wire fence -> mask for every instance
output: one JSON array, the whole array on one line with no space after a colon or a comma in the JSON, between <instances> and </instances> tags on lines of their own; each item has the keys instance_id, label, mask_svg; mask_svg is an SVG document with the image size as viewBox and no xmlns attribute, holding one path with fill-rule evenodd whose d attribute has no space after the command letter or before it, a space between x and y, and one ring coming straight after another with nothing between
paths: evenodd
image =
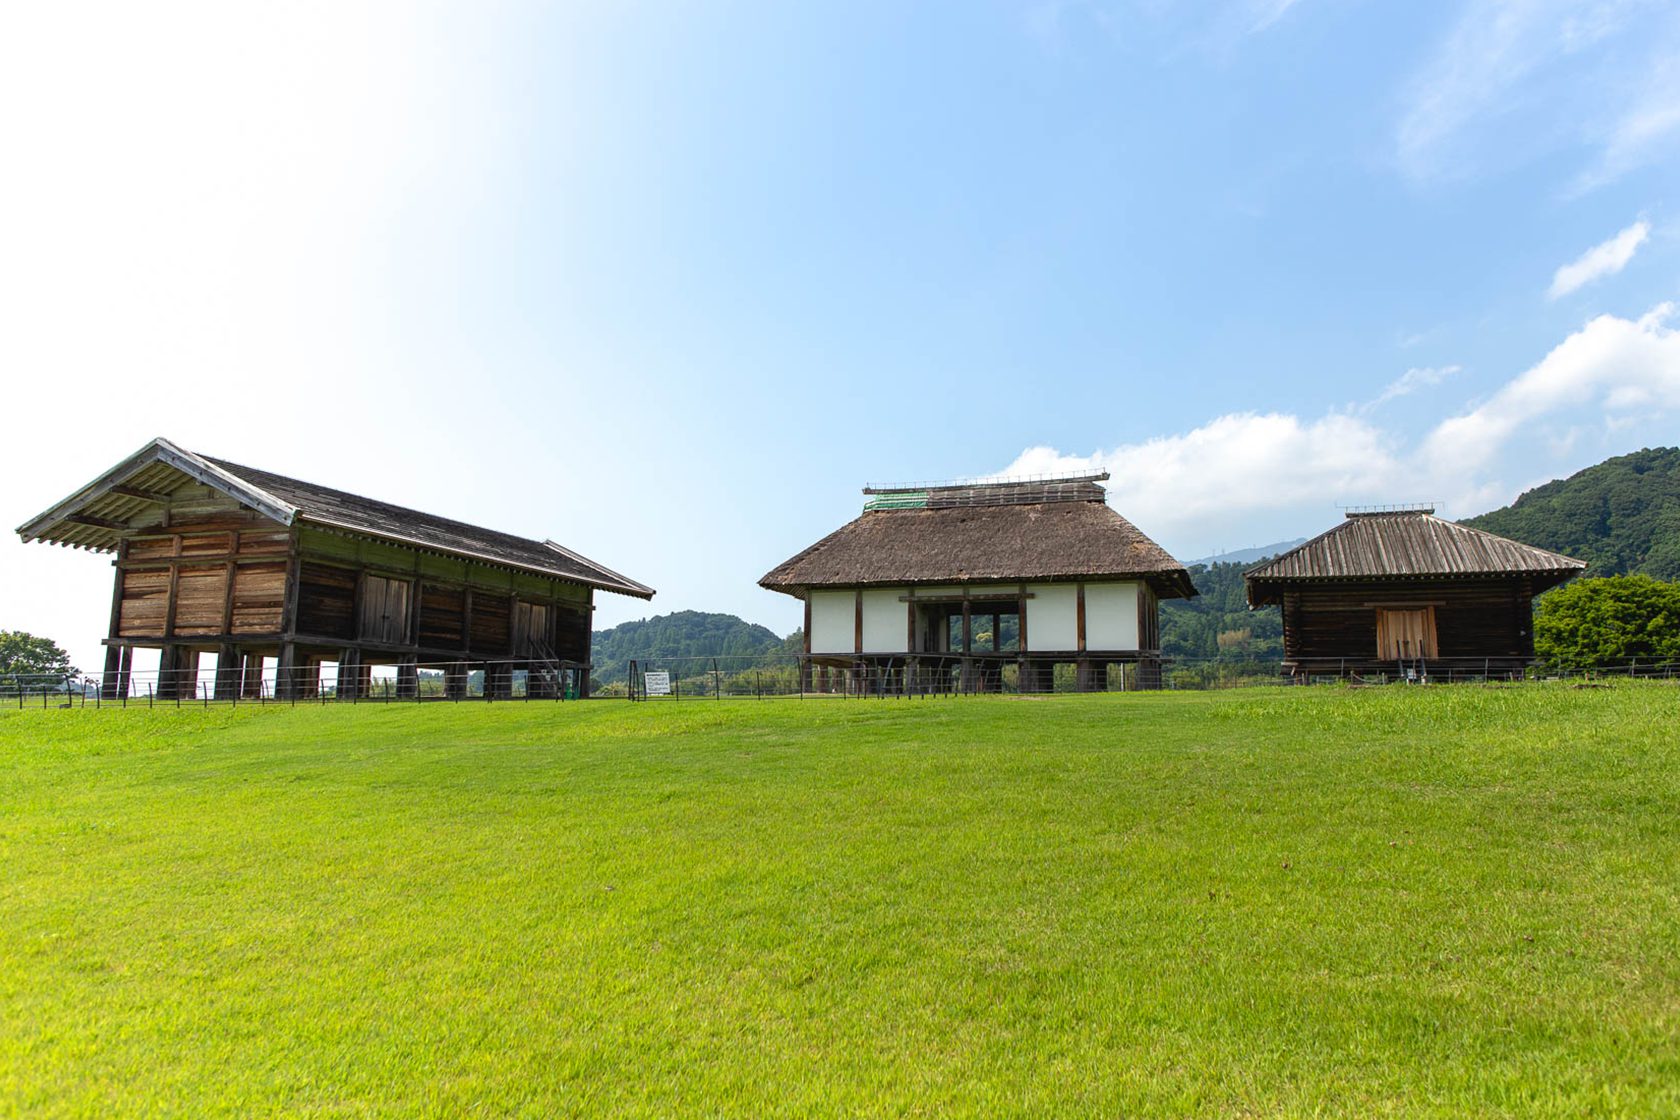
<instances>
[{"instance_id":1,"label":"wire fence","mask_svg":"<svg viewBox=\"0 0 1680 1120\"><path fill-rule=\"evenodd\" d=\"M1500 667L1491 662L1418 662L1379 668L1324 661L1309 667L1287 667L1280 661L1180 659L1081 667L1069 664L1023 666L1013 661L970 659L932 665L882 664L803 664L795 657L639 657L586 690L583 665L534 667L532 662L446 663L340 669L332 663L281 669L271 664L256 674L233 669L133 671L122 675L0 674L0 706L76 708L243 705L574 701L582 698L666 702L760 699L936 698L984 695L1043 695L1087 692L1200 691L1277 686L1504 683L1636 679L1680 681L1680 662L1643 662L1586 668L1548 666Z\"/></svg>"}]
</instances>

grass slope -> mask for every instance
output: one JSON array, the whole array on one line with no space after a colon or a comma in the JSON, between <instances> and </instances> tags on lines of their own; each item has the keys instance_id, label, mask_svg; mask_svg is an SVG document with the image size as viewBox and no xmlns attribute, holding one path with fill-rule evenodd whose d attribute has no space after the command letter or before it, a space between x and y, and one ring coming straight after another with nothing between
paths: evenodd
<instances>
[{"instance_id":1,"label":"grass slope","mask_svg":"<svg viewBox=\"0 0 1680 1120\"><path fill-rule=\"evenodd\" d=\"M849 1115L1651 1115L1680 1113L1680 758L1673 687L1302 690L949 701L523 705L0 713L0 1113L42 1115L378 1114Z\"/></svg>"}]
</instances>

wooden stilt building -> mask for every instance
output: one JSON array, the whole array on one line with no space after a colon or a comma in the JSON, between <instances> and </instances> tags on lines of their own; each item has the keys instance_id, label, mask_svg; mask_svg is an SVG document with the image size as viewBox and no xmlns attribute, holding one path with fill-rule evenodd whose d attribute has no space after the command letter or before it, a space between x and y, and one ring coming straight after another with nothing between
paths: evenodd
<instances>
[{"instance_id":1,"label":"wooden stilt building","mask_svg":"<svg viewBox=\"0 0 1680 1120\"><path fill-rule=\"evenodd\" d=\"M808 689L881 688L897 690L998 689L1011 666L1023 691L1051 691L1057 664L1072 665L1078 689L1104 688L1110 665L1136 664L1132 677L1146 688L1160 683L1159 599L1196 595L1186 568L1106 504L1105 472L1047 481L1011 481L864 490L868 500L862 515L766 574L760 586L801 598L805 605L803 671Z\"/></svg>"},{"instance_id":2,"label":"wooden stilt building","mask_svg":"<svg viewBox=\"0 0 1680 1120\"><path fill-rule=\"evenodd\" d=\"M167 696L196 688L200 654L217 654L214 693L219 700L258 694L268 658L274 688L282 699L317 688L320 663L337 662L336 693L343 698L367 693L374 665L395 666L397 696L416 696L419 664L443 666L445 695L465 695L470 673L483 670L486 695L505 694L521 672L532 695L557 695L563 687L587 696L593 595L597 589L650 600L655 591L551 541L536 541L462 523L190 452L159 438L19 530L20 537L117 554L103 687L108 695L127 695L135 648L160 649L159 689Z\"/></svg>"},{"instance_id":3,"label":"wooden stilt building","mask_svg":"<svg viewBox=\"0 0 1680 1120\"><path fill-rule=\"evenodd\" d=\"M1535 595L1574 577L1588 566L1584 562L1435 517L1429 507L1348 512L1342 524L1288 552L1254 566L1245 573L1249 606L1281 607L1286 673L1299 676L1330 675L1418 676L1445 670L1486 674L1516 672L1533 661L1532 602Z\"/></svg>"}]
</instances>

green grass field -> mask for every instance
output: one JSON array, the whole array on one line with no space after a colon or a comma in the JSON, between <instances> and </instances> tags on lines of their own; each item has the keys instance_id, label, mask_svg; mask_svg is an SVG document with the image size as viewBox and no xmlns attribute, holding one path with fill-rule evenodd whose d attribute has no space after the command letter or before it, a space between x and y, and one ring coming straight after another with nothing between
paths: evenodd
<instances>
[{"instance_id":1,"label":"green grass field","mask_svg":"<svg viewBox=\"0 0 1680 1120\"><path fill-rule=\"evenodd\" d=\"M1680 1111L1680 688L1612 687L1313 689L923 701L530 704L0 712L0 1115L390 1115L1655 1116Z\"/></svg>"}]
</instances>

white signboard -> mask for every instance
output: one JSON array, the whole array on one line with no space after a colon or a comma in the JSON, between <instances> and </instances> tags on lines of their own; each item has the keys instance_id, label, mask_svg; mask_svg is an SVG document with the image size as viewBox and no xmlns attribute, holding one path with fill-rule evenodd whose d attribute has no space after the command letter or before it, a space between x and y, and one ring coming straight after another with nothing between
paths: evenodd
<instances>
[{"instance_id":1,"label":"white signboard","mask_svg":"<svg viewBox=\"0 0 1680 1120\"><path fill-rule=\"evenodd\" d=\"M643 675L644 694L650 696L665 696L671 694L671 686L670 675L668 671L647 671Z\"/></svg>"}]
</instances>

